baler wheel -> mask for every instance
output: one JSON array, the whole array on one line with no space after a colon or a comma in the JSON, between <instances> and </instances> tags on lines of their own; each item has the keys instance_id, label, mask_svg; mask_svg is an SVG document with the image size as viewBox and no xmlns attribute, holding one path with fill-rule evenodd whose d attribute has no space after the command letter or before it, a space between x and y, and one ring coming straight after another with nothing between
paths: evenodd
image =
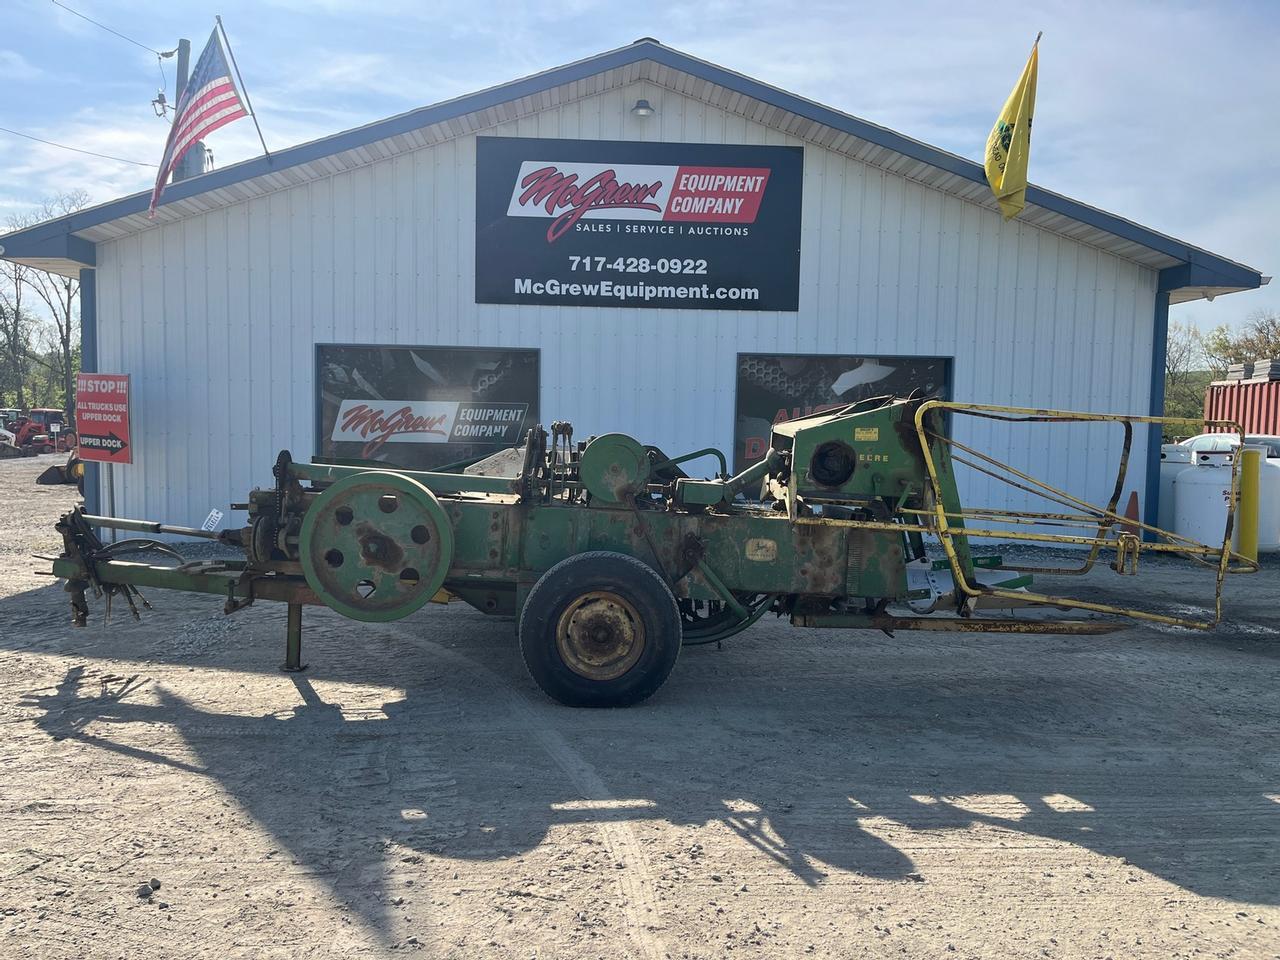
<instances>
[{"instance_id":1,"label":"baler wheel","mask_svg":"<svg viewBox=\"0 0 1280 960\"><path fill-rule=\"evenodd\" d=\"M745 617L738 616L723 602L697 602L690 600L679 600L678 604L681 611L683 646L696 646L720 642L733 636L757 622L773 601L773 596L761 594L736 594L737 598L747 612Z\"/></svg>"},{"instance_id":2,"label":"baler wheel","mask_svg":"<svg viewBox=\"0 0 1280 960\"><path fill-rule=\"evenodd\" d=\"M674 667L681 645L681 618L674 596L657 572L632 556L606 551L595 551L571 556L549 569L533 586L520 613L519 642L527 670L541 689L558 702L573 707L624 707L643 701L659 689Z\"/></svg>"}]
</instances>

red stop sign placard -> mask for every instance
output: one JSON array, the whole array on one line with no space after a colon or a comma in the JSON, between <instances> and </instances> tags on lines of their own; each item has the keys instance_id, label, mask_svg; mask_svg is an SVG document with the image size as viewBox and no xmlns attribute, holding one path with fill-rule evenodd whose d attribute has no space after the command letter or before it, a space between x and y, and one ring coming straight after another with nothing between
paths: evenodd
<instances>
[{"instance_id":1,"label":"red stop sign placard","mask_svg":"<svg viewBox=\"0 0 1280 960\"><path fill-rule=\"evenodd\" d=\"M129 398L130 390L128 375L89 373L77 374L76 411L76 424L80 458L84 460L113 463L132 463Z\"/></svg>"}]
</instances>

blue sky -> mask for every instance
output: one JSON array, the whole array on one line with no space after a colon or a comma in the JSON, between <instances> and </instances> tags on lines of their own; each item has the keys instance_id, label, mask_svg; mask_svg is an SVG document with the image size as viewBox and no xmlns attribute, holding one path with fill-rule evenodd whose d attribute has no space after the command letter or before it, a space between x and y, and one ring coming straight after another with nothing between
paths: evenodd
<instances>
[{"instance_id":1,"label":"blue sky","mask_svg":"<svg viewBox=\"0 0 1280 960\"><path fill-rule=\"evenodd\" d=\"M646 36L977 160L994 116L1018 75L1037 30L1044 30L1031 175L1035 182L1271 273L1280 262L1280 128L1273 116L1280 97L1280 2L1071 2L1011 4L998 32L985 4L966 10L952 0L892 3L698 2L619 4L564 0L555 4L411 2L407 0L296 0L142 5L122 0L64 0L72 7L158 50L170 49L184 35L199 49L221 13L270 148L283 147L570 61ZM0 125L93 151L155 163L166 130L149 105L162 80L155 57L42 0L3 0L0 11ZM0 133L0 222L58 191L83 186L96 202L150 187L153 170L62 151ZM1257 309L1280 310L1280 280L1272 288L1174 308L1174 317L1206 327L1242 319ZM261 150L251 122L240 120L209 139L219 167L255 155ZM172 100L173 60L164 63Z\"/></svg>"}]
</instances>

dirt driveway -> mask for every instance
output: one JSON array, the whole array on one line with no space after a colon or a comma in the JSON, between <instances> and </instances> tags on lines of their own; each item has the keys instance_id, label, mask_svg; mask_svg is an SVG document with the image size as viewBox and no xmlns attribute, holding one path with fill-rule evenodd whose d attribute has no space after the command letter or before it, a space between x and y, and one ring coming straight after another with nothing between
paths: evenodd
<instances>
[{"instance_id":1,"label":"dirt driveway","mask_svg":"<svg viewBox=\"0 0 1280 960\"><path fill-rule=\"evenodd\" d=\"M304 675L281 674L284 609L262 605L224 620L215 599L156 594L147 619L71 629L61 588L36 575L31 553L56 551L52 520L74 501L74 488L35 488L32 478L56 457L0 465L0 957L265 958L398 956L551 958L870 957L1276 957L1280 945L1280 566L1229 584L1230 626L1210 637L1138 628L1101 639L842 633L763 623L719 649L687 648L670 681L647 705L625 711L571 711L548 702L525 675L510 626L457 607L431 608L395 625L366 625L307 610ZM1188 604L1189 569L1166 565L1141 582L1149 597ZM1107 573L1097 590L1133 588ZM144 899L137 888L154 877L161 886Z\"/></svg>"}]
</instances>

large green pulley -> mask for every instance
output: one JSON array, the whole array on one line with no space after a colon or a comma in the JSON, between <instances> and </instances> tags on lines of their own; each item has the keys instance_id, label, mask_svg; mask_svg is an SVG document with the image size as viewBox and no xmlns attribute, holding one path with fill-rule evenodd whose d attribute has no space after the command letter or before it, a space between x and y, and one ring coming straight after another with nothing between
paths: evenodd
<instances>
[{"instance_id":1,"label":"large green pulley","mask_svg":"<svg viewBox=\"0 0 1280 960\"><path fill-rule=\"evenodd\" d=\"M579 465L579 479L593 497L608 503L623 503L642 492L650 475L652 465L644 446L632 437L618 433L609 433L591 439L582 454Z\"/></svg>"},{"instance_id":2,"label":"large green pulley","mask_svg":"<svg viewBox=\"0 0 1280 960\"><path fill-rule=\"evenodd\" d=\"M304 514L299 540L300 559L308 585L328 607L357 620L379 622L401 619L418 609L438 592L446 576L453 554L453 530L447 514L433 493L419 482L403 475L376 471L344 477L323 491Z\"/></svg>"}]
</instances>

